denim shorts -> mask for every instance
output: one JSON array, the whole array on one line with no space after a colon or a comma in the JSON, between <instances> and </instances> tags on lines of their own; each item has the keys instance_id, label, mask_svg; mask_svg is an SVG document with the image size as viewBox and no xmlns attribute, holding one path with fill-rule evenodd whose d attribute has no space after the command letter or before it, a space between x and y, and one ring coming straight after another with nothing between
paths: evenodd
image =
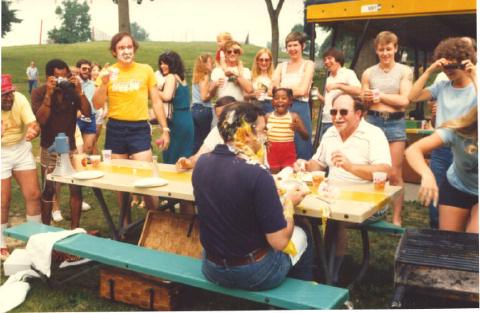
<instances>
[{"instance_id":1,"label":"denim shorts","mask_svg":"<svg viewBox=\"0 0 480 313\"><path fill-rule=\"evenodd\" d=\"M131 155L139 152L146 151L151 149L151 128L147 121L122 121L113 119L109 119L107 123L105 145L105 149L110 149L115 154L126 154Z\"/></svg>"},{"instance_id":2,"label":"denim shorts","mask_svg":"<svg viewBox=\"0 0 480 313\"><path fill-rule=\"evenodd\" d=\"M85 120L81 118L77 119L77 124L82 134L96 134L96 118L94 113L92 113L89 119L91 120L89 121Z\"/></svg>"},{"instance_id":3,"label":"denim shorts","mask_svg":"<svg viewBox=\"0 0 480 313\"><path fill-rule=\"evenodd\" d=\"M407 137L406 138L405 125L405 118L387 120L381 117L367 114L365 117L366 121L382 129L388 141L389 142L402 141L406 141Z\"/></svg>"}]
</instances>

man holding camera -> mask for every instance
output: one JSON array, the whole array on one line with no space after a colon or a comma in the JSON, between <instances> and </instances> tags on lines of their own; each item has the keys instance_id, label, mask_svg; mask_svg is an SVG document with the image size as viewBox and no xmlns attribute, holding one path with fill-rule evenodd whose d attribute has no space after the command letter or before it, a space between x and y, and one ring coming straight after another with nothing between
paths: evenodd
<instances>
[{"instance_id":1,"label":"man holding camera","mask_svg":"<svg viewBox=\"0 0 480 313\"><path fill-rule=\"evenodd\" d=\"M444 122L464 115L477 104L476 83L476 53L472 44L463 38L459 37L444 39L436 48L434 52L434 59L437 60L430 65L414 84L409 95L409 100L415 102L431 100L437 100L437 105L435 124L436 127L441 127ZM431 155L430 166L434 174L438 186L441 186L446 176L446 172L452 162L452 153L450 147L443 147L432 151ZM439 71L443 71L449 79L439 81L426 88L425 85L431 75ZM438 228L438 208L431 204L429 209L430 217L430 226L433 228Z\"/></svg>"},{"instance_id":2,"label":"man holding camera","mask_svg":"<svg viewBox=\"0 0 480 313\"><path fill-rule=\"evenodd\" d=\"M91 112L90 105L82 90L81 84L76 76L71 75L68 65L64 61L57 59L52 59L46 65L46 84L32 91L32 108L41 127L41 155L42 177L45 182L41 200L42 218L42 222L50 225L52 205L52 200L54 192L54 182L45 180L45 175L52 172L55 168L57 153L48 151L48 149L53 143L58 133L64 133L68 136L71 154L76 151L75 135L75 129L77 118L77 112L79 109L84 116L90 116ZM81 187L69 184L70 190L71 228L73 229L79 226L82 200Z\"/></svg>"}]
</instances>

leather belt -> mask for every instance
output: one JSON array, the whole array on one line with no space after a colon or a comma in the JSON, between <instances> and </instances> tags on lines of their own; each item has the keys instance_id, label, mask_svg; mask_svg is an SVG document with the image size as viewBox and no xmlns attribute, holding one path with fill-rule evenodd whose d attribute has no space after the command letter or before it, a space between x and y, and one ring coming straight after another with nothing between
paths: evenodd
<instances>
[{"instance_id":1,"label":"leather belt","mask_svg":"<svg viewBox=\"0 0 480 313\"><path fill-rule=\"evenodd\" d=\"M221 266L240 266L254 263L261 260L268 253L270 249L269 247L263 247L265 248L260 248L253 251L245 256L240 257L224 258L219 257L212 255L207 254L206 257L209 261Z\"/></svg>"},{"instance_id":2,"label":"leather belt","mask_svg":"<svg viewBox=\"0 0 480 313\"><path fill-rule=\"evenodd\" d=\"M403 118L404 118L405 114L404 112L383 112L371 110L368 110L367 114L383 118L385 120L397 120Z\"/></svg>"}]
</instances>

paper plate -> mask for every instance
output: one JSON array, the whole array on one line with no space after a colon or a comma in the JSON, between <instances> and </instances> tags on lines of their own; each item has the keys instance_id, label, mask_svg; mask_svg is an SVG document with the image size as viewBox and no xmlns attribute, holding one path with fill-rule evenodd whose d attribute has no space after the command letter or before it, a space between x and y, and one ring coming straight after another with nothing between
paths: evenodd
<instances>
[{"instance_id":1,"label":"paper plate","mask_svg":"<svg viewBox=\"0 0 480 313\"><path fill-rule=\"evenodd\" d=\"M77 172L72 175L73 178L82 180L95 179L104 176L104 173L101 171L97 170L93 170L91 171L81 171Z\"/></svg>"},{"instance_id":2,"label":"paper plate","mask_svg":"<svg viewBox=\"0 0 480 313\"><path fill-rule=\"evenodd\" d=\"M135 180L133 184L135 186L133 187L141 188L156 187L163 186L169 183L168 182L168 181L164 179L156 177L151 177L147 178L144 178Z\"/></svg>"}]
</instances>

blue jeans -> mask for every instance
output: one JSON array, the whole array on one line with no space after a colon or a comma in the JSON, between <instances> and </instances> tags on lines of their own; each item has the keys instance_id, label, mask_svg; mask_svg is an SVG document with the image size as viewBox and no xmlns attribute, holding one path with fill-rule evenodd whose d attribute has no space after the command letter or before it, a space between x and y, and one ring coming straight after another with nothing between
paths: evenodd
<instances>
[{"instance_id":1,"label":"blue jeans","mask_svg":"<svg viewBox=\"0 0 480 313\"><path fill-rule=\"evenodd\" d=\"M262 106L262 108L265 113L266 114L274 111L273 107L272 102L271 100L265 100L260 102Z\"/></svg>"},{"instance_id":2,"label":"blue jeans","mask_svg":"<svg viewBox=\"0 0 480 313\"><path fill-rule=\"evenodd\" d=\"M389 143L397 141L406 141L405 120L404 118L387 120L381 117L367 114L365 118L366 121L382 129Z\"/></svg>"},{"instance_id":3,"label":"blue jeans","mask_svg":"<svg viewBox=\"0 0 480 313\"><path fill-rule=\"evenodd\" d=\"M313 147L311 139L312 135L312 124L309 106L308 102L301 101L295 100L291 106L290 111L298 114L302 120L307 130L309 137L308 139L303 139L298 132L295 132L294 138L296 149L297 154L297 158L308 160L312 157L313 153Z\"/></svg>"},{"instance_id":4,"label":"blue jeans","mask_svg":"<svg viewBox=\"0 0 480 313\"><path fill-rule=\"evenodd\" d=\"M453 159L453 156L450 148L446 147L443 147L436 149L431 152L430 167L433 173L438 187L442 186L443 183L446 178L446 174L448 169L452 163ZM439 225L439 216L438 207L436 207L432 204L430 204L429 209L430 227L434 229L438 229Z\"/></svg>"},{"instance_id":5,"label":"blue jeans","mask_svg":"<svg viewBox=\"0 0 480 313\"><path fill-rule=\"evenodd\" d=\"M213 119L212 108L201 103L194 103L191 108L194 126L194 139L193 154L195 154L202 145L204 140L207 136L210 131L211 127L212 119Z\"/></svg>"},{"instance_id":6,"label":"blue jeans","mask_svg":"<svg viewBox=\"0 0 480 313\"><path fill-rule=\"evenodd\" d=\"M217 264L207 259L203 255L202 270L205 277L209 280L224 287L251 290L265 290L274 288L280 285L287 276L304 280L313 280L313 245L310 234L307 232L308 247L296 265L292 267L291 260L288 255L280 251L276 251L272 249L259 261L245 265L230 267Z\"/></svg>"},{"instance_id":7,"label":"blue jeans","mask_svg":"<svg viewBox=\"0 0 480 313\"><path fill-rule=\"evenodd\" d=\"M320 142L323 137L325 133L329 128L333 126L333 123L329 122L322 122L322 124L320 132Z\"/></svg>"},{"instance_id":8,"label":"blue jeans","mask_svg":"<svg viewBox=\"0 0 480 313\"><path fill-rule=\"evenodd\" d=\"M28 80L29 95L30 93L31 95L32 90L35 88L37 88L38 81L36 80Z\"/></svg>"}]
</instances>

